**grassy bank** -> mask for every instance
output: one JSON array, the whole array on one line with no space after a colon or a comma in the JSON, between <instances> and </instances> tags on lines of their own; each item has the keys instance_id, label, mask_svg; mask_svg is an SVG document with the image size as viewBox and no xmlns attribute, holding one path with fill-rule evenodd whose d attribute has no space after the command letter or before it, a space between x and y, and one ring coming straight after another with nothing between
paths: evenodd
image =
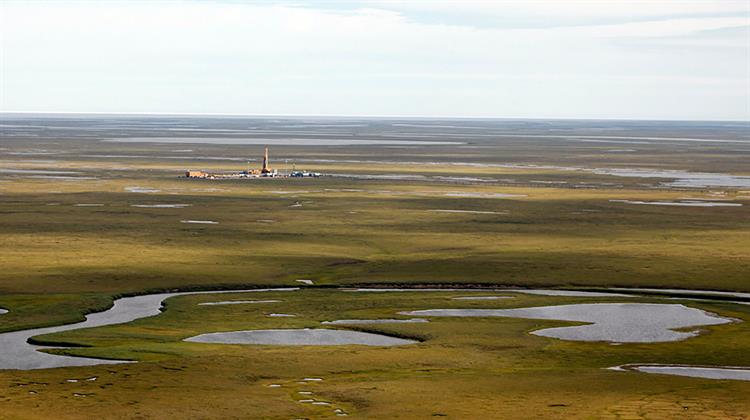
<instances>
[{"instance_id":1,"label":"grassy bank","mask_svg":"<svg viewBox=\"0 0 750 420\"><path fill-rule=\"evenodd\" d=\"M63 342L86 346L62 351L69 354L138 360L141 364L0 373L0 380L6 383L6 413L19 418L43 417L54 412L73 418L85 408L85 415L131 416L134 411L146 419L164 413L196 418L227 412L227 416L280 418L297 417L333 418L337 407L354 416L422 418L440 414L459 418L539 416L552 417L605 418L649 413L655 417L738 417L750 408L744 396L750 389L750 384L739 381L718 381L610 371L603 368L626 363L674 363L716 365L750 365L750 330L747 322L710 327L699 337L675 343L615 345L564 341L529 335L529 331L572 323L504 318L432 318L428 324L372 325L356 329L425 340L415 345L388 348L346 347L278 347L182 343L183 338L208 332L269 328L320 328L320 321L349 318L386 318L405 310L437 308L503 308L586 302L618 302L634 300L627 298L574 298L519 295L500 301L455 301L454 297L488 292L436 292L362 293L327 290L304 290L297 292L272 292L186 296L170 299L164 314L123 325L74 331L37 338L42 342ZM740 304L683 302L687 305L748 321L750 308ZM198 303L250 299L282 300L276 303L215 306L202 306ZM297 402L308 397L297 392L314 391L313 398L333 405L317 406ZM296 318L268 318L270 311L295 314ZM299 383L304 377L321 377L324 381ZM107 412L97 412L102 401L108 401ZM640 298L641 302L665 302L657 298ZM268 388L269 384L282 384L281 388ZM236 403L238 395L242 395L243 404ZM66 379L83 379L73 384Z\"/></svg>"}]
</instances>

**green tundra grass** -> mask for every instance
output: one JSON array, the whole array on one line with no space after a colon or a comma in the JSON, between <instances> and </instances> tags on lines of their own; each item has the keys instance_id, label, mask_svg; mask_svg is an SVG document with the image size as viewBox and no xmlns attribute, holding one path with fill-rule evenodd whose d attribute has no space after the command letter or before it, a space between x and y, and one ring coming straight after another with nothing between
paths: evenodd
<instances>
[{"instance_id":1,"label":"green tundra grass","mask_svg":"<svg viewBox=\"0 0 750 420\"><path fill-rule=\"evenodd\" d=\"M605 370L621 363L667 363L750 366L749 305L698 301L675 301L745 321L705 329L705 334L682 342L634 345L569 342L530 335L531 330L564 323L523 319L435 319L428 324L381 325L358 328L421 340L419 344L395 348L238 346L186 343L181 340L200 333L260 328L315 327L327 319L389 317L401 310L446 307L512 307L623 300L515 295L514 299L494 301L451 301L459 292L356 294L333 289L342 286L509 286L603 288L616 286L750 291L750 192L739 188L666 188L667 179L615 177L589 170L593 168L659 168L750 175L746 146L699 143L639 144L615 153L621 145L598 143L558 143L519 138L497 143L469 142L466 148L272 147L272 163L286 169L292 164L273 160L277 154L297 159L297 167L333 175L406 176L410 179L363 179L326 176L317 179L193 180L179 177L187 168L237 172L246 166L238 157L258 156L260 146L109 143L53 131L31 138L4 137L0 149L0 299L0 332L79 321L89 312L103 310L118 296L168 290L298 286L297 279L313 279L316 288L286 293L253 293L250 299L282 298L278 305L197 306L202 301L248 298L244 295L200 295L170 299L164 314L126 324L36 338L85 346L56 352L139 361L132 364L30 371L0 371L0 418L335 418L337 408L355 418L748 418L750 386L747 382L706 380ZM722 200L743 205L734 207L690 207L635 205L612 200L681 200L685 199ZM32 173L7 171L49 170L75 172L72 179ZM332 405L303 404L306 390ZM267 318L265 312L297 313L297 318ZM673 134L684 138L710 135L686 131ZM666 302L661 297L635 298L639 302ZM187 203L185 208L137 207ZM304 377L323 377L321 382L298 383ZM180 152L208 157L180 160ZM218 222L214 224L182 223L190 220Z\"/></svg>"},{"instance_id":2,"label":"green tundra grass","mask_svg":"<svg viewBox=\"0 0 750 420\"><path fill-rule=\"evenodd\" d=\"M504 285L642 286L748 290L750 231L748 207L678 207L634 205L609 200L667 200L706 194L662 191L503 187L358 181L329 179L233 181L180 180L173 177L71 182L52 186L49 182L21 181L3 186L1 238L5 247L0 257L0 291L7 293L49 292L64 293L98 292L117 293L196 285L239 284L280 285L305 277L327 284L376 283L488 283ZM162 191L151 194L126 192L128 186L144 186ZM140 208L132 205L176 204L191 204L185 208ZM219 224L185 224L181 220L211 220ZM493 213L449 213L442 210L457 210ZM486 198L493 194L510 194L508 198ZM51 195L42 188L60 190ZM736 202L750 203L745 197Z\"/></svg>"},{"instance_id":3,"label":"green tundra grass","mask_svg":"<svg viewBox=\"0 0 750 420\"><path fill-rule=\"evenodd\" d=\"M592 298L550 297L491 292L413 292L361 293L333 290L304 290L299 291L185 296L169 299L164 314L126 324L38 337L39 341L72 343L88 347L65 350L69 354L140 361L136 364L0 373L4 382L3 407L6 418L46 418L54 413L65 417L150 418L170 417L289 418L335 418L337 408L356 418L429 418L436 415L460 418L566 417L571 418L743 418L750 409L750 401L743 397L750 391L750 382L720 381L612 371L604 368L626 363L680 363L698 365L750 365L749 323L745 322L710 327L699 337L672 343L619 345L563 341L529 335L532 330L571 323L503 318L432 318L430 323L357 326L359 330L419 339L419 344L388 348L359 346L331 347L278 347L185 343L180 340L200 333L265 328L316 328L322 320L395 317L398 311L433 308L504 308L592 302ZM750 305L670 300L746 321L750 319ZM282 302L200 307L202 301L273 299ZM508 295L514 298L495 301L457 301L450 298L471 295ZM596 302L666 302L657 298L595 298ZM272 312L295 314L296 318L272 318L265 315ZM332 405L313 405L298 401L310 398ZM301 383L305 377L320 377L324 381Z\"/></svg>"}]
</instances>

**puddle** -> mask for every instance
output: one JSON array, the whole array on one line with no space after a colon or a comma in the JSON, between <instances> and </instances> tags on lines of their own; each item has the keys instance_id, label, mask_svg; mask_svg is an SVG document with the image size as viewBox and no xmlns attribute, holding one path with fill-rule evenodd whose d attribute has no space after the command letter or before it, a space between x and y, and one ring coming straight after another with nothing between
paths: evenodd
<instances>
[{"instance_id":1,"label":"puddle","mask_svg":"<svg viewBox=\"0 0 750 420\"><path fill-rule=\"evenodd\" d=\"M707 367L697 366L675 365L643 364L644 365L632 364L613 367L608 369L619 371L635 371L647 373L691 377L709 379L750 381L750 368L734 367Z\"/></svg>"},{"instance_id":2,"label":"puddle","mask_svg":"<svg viewBox=\"0 0 750 420\"><path fill-rule=\"evenodd\" d=\"M271 313L266 315L266 316L271 317L295 317L297 316L293 314L275 313Z\"/></svg>"},{"instance_id":3,"label":"puddle","mask_svg":"<svg viewBox=\"0 0 750 420\"><path fill-rule=\"evenodd\" d=\"M372 324L404 323L425 323L430 322L426 319L418 318L413 318L409 319L351 319L328 321L324 321L320 324L345 325Z\"/></svg>"},{"instance_id":4,"label":"puddle","mask_svg":"<svg viewBox=\"0 0 750 420\"><path fill-rule=\"evenodd\" d=\"M183 223L192 224L218 224L219 222L207 220L182 220L179 222Z\"/></svg>"},{"instance_id":5,"label":"puddle","mask_svg":"<svg viewBox=\"0 0 750 420\"><path fill-rule=\"evenodd\" d=\"M454 300L493 300L506 299L513 298L509 296L464 296L462 297L455 297L451 299Z\"/></svg>"},{"instance_id":6,"label":"puddle","mask_svg":"<svg viewBox=\"0 0 750 420\"><path fill-rule=\"evenodd\" d=\"M701 207L740 207L744 205L740 203L718 202L692 200L670 201L645 201L623 200L609 200L610 202L631 204L640 205L674 206Z\"/></svg>"},{"instance_id":7,"label":"puddle","mask_svg":"<svg viewBox=\"0 0 750 420\"><path fill-rule=\"evenodd\" d=\"M437 180L450 182L457 183L492 183L497 182L497 179L493 178L464 177L460 176L434 176L433 178Z\"/></svg>"},{"instance_id":8,"label":"puddle","mask_svg":"<svg viewBox=\"0 0 750 420\"><path fill-rule=\"evenodd\" d=\"M183 208L193 206L190 204L134 204L130 206L132 207L141 208Z\"/></svg>"},{"instance_id":9,"label":"puddle","mask_svg":"<svg viewBox=\"0 0 750 420\"><path fill-rule=\"evenodd\" d=\"M478 214L507 214L510 212L505 211L501 212L491 211L482 211L460 210L438 209L433 209L435 210L428 210L429 212L446 213L455 213Z\"/></svg>"},{"instance_id":10,"label":"puddle","mask_svg":"<svg viewBox=\"0 0 750 420\"><path fill-rule=\"evenodd\" d=\"M84 203L80 204L76 204L73 206L78 207L100 207L104 206L104 204L92 203Z\"/></svg>"},{"instance_id":11,"label":"puddle","mask_svg":"<svg viewBox=\"0 0 750 420\"><path fill-rule=\"evenodd\" d=\"M129 187L125 187L124 190L134 193L154 193L161 192L161 190L147 187L133 186Z\"/></svg>"},{"instance_id":12,"label":"puddle","mask_svg":"<svg viewBox=\"0 0 750 420\"><path fill-rule=\"evenodd\" d=\"M8 313L8 310L7 310L0 308L0 315Z\"/></svg>"},{"instance_id":13,"label":"puddle","mask_svg":"<svg viewBox=\"0 0 750 420\"><path fill-rule=\"evenodd\" d=\"M228 305L247 304L275 303L282 301L280 300L236 300L234 301L229 301L207 302L197 304L200 306Z\"/></svg>"},{"instance_id":14,"label":"puddle","mask_svg":"<svg viewBox=\"0 0 750 420\"><path fill-rule=\"evenodd\" d=\"M294 281L307 285L313 285L314 283L314 281L313 280L303 279L299 279Z\"/></svg>"},{"instance_id":15,"label":"puddle","mask_svg":"<svg viewBox=\"0 0 750 420\"><path fill-rule=\"evenodd\" d=\"M537 180L531 180L530 183L545 184L549 185L562 184L566 184L569 182L563 181L557 181Z\"/></svg>"},{"instance_id":16,"label":"puddle","mask_svg":"<svg viewBox=\"0 0 750 420\"><path fill-rule=\"evenodd\" d=\"M191 191L198 192L220 192L229 191L228 189L216 188L193 188L189 190Z\"/></svg>"},{"instance_id":17,"label":"puddle","mask_svg":"<svg viewBox=\"0 0 750 420\"><path fill-rule=\"evenodd\" d=\"M516 194L494 193L489 193L467 192L450 192L443 195L450 197L457 197L480 198L509 198L528 197L524 194Z\"/></svg>"},{"instance_id":18,"label":"puddle","mask_svg":"<svg viewBox=\"0 0 750 420\"><path fill-rule=\"evenodd\" d=\"M15 369L26 370L76 366L89 366L105 364L127 363L127 361L108 360L58 355L40 352L39 349L50 348L32 345L27 342L30 337L59 332L109 325L126 323L134 320L157 315L161 313L162 303L166 299L177 296L199 294L209 294L296 291L300 288L259 289L212 291L181 292L154 294L123 298L115 300L113 307L105 311L87 315L85 321L73 324L0 333L0 370L7 369Z\"/></svg>"},{"instance_id":19,"label":"puddle","mask_svg":"<svg viewBox=\"0 0 750 420\"><path fill-rule=\"evenodd\" d=\"M41 175L36 175L32 176L25 177L32 179L49 179L53 180L74 181L96 180L99 178L94 177L72 176L63 176Z\"/></svg>"},{"instance_id":20,"label":"puddle","mask_svg":"<svg viewBox=\"0 0 750 420\"><path fill-rule=\"evenodd\" d=\"M386 336L377 334L343 330L323 329L273 329L271 330L257 330L211 333L191 337L185 340L191 342L233 344L279 345L355 345L378 346L393 346L415 344L417 341ZM314 380L305 378L305 381Z\"/></svg>"},{"instance_id":21,"label":"puddle","mask_svg":"<svg viewBox=\"0 0 750 420\"><path fill-rule=\"evenodd\" d=\"M502 317L555 320L592 323L586 325L566 327L550 328L533 331L533 335L576 341L605 341L621 343L645 343L678 341L699 335L697 331L685 332L673 331L678 328L725 324L734 320L678 304L608 303L595 303L510 309L441 309L400 312L400 315L448 317Z\"/></svg>"}]
</instances>

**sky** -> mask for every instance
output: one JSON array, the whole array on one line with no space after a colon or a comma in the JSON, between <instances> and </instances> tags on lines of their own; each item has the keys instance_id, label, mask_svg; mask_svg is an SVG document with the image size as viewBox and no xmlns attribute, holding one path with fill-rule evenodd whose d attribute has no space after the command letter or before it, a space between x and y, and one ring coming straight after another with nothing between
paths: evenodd
<instances>
[{"instance_id":1,"label":"sky","mask_svg":"<svg viewBox=\"0 0 750 420\"><path fill-rule=\"evenodd\" d=\"M515 1L216 1L0 1L0 112L178 113L264 115L332 115L454 117L727 120L750 121L750 1L699 1L535 0Z\"/></svg>"}]
</instances>

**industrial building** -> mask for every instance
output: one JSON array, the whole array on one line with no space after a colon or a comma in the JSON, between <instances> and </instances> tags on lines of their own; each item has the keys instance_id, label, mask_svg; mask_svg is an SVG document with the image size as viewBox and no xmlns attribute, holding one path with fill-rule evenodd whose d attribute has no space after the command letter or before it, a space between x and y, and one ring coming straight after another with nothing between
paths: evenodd
<instances>
[{"instance_id":1,"label":"industrial building","mask_svg":"<svg viewBox=\"0 0 750 420\"><path fill-rule=\"evenodd\" d=\"M296 178L303 177L318 177L322 175L319 173L304 171L300 171L295 168L290 172L286 174L280 173L277 169L271 168L269 158L268 147L265 147L261 169L248 169L240 172L222 173L213 173L200 170L189 170L185 172L185 177L190 178L213 179L226 179L272 177L292 177Z\"/></svg>"}]
</instances>

